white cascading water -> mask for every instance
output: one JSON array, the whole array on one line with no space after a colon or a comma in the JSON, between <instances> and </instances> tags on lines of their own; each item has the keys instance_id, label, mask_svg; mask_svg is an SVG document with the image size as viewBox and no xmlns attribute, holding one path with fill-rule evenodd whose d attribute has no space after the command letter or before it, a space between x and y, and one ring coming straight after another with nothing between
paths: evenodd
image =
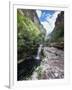
<instances>
[{"instance_id":1,"label":"white cascading water","mask_svg":"<svg viewBox=\"0 0 72 90\"><path fill-rule=\"evenodd\" d=\"M40 55L42 48L43 45L41 43L40 46L39 46L36 58L38 60L40 60Z\"/></svg>"}]
</instances>

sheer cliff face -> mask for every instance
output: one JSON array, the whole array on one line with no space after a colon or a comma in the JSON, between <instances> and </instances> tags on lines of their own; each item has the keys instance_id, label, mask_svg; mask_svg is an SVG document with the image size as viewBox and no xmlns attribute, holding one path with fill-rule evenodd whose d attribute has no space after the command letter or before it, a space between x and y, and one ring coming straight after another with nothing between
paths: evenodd
<instances>
[{"instance_id":1,"label":"sheer cliff face","mask_svg":"<svg viewBox=\"0 0 72 90\"><path fill-rule=\"evenodd\" d=\"M51 41L56 42L63 42L64 40L64 11L61 11L61 12L58 16L55 23L55 27L52 33L51 34Z\"/></svg>"},{"instance_id":2,"label":"sheer cliff face","mask_svg":"<svg viewBox=\"0 0 72 90\"><path fill-rule=\"evenodd\" d=\"M18 12L24 16L28 18L33 22L34 22L34 23L45 36L46 31L45 33L46 30L45 29L39 20L38 16L37 15L36 10L30 9L18 9Z\"/></svg>"},{"instance_id":3,"label":"sheer cliff face","mask_svg":"<svg viewBox=\"0 0 72 90\"><path fill-rule=\"evenodd\" d=\"M27 59L25 58L31 56L34 54L36 54L37 48L38 50L38 45L42 43L44 39L44 30L41 29L43 28L37 16L36 11L37 10L23 9L18 9L17 12L17 46L18 56L18 60L22 59L23 58ZM25 52L28 51L27 53Z\"/></svg>"},{"instance_id":4,"label":"sheer cliff face","mask_svg":"<svg viewBox=\"0 0 72 90\"><path fill-rule=\"evenodd\" d=\"M22 15L28 17L26 18L30 18L35 24L40 24L40 22L37 15L35 10L27 9L18 9L18 10Z\"/></svg>"},{"instance_id":5,"label":"sheer cliff face","mask_svg":"<svg viewBox=\"0 0 72 90\"><path fill-rule=\"evenodd\" d=\"M40 24L39 20L35 11L36 10L23 10L25 16L29 17L34 23Z\"/></svg>"},{"instance_id":6,"label":"sheer cliff face","mask_svg":"<svg viewBox=\"0 0 72 90\"><path fill-rule=\"evenodd\" d=\"M62 11L58 16L55 23L55 29L60 27L64 27L64 11Z\"/></svg>"}]
</instances>

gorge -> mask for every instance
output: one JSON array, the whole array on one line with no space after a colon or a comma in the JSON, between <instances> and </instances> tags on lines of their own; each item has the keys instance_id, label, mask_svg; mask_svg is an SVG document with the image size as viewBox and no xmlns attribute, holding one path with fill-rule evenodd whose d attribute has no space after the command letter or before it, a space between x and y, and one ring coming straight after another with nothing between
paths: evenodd
<instances>
[{"instance_id":1,"label":"gorge","mask_svg":"<svg viewBox=\"0 0 72 90\"><path fill-rule=\"evenodd\" d=\"M17 79L20 80L26 80L43 79L54 79L58 78L56 79L64 78L64 50L63 52L64 48L64 13L62 10L61 12L57 14L56 18L54 18L55 20L55 26L52 26L54 27L50 29L54 29L49 33L48 32L44 26L46 24L42 24L44 22L42 21L42 23L41 24L40 18L39 18L37 13L36 10L24 9L18 9L17 12L17 31L18 29L17 34L17 57L18 55L17 60ZM47 23L51 24L51 22L47 21ZM43 11L44 13L48 11ZM43 18L42 18L42 20L45 20ZM53 11L52 11L53 13L55 12ZM50 14L50 11L49 12Z\"/></svg>"}]
</instances>

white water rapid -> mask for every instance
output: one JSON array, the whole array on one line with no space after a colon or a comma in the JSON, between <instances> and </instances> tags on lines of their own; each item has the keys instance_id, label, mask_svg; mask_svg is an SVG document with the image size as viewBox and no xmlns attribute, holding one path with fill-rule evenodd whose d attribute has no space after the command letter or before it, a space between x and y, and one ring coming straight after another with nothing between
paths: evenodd
<instances>
[{"instance_id":1,"label":"white water rapid","mask_svg":"<svg viewBox=\"0 0 72 90\"><path fill-rule=\"evenodd\" d=\"M39 46L36 58L38 60L40 60L40 55L42 48L43 45L41 43L40 46Z\"/></svg>"}]
</instances>

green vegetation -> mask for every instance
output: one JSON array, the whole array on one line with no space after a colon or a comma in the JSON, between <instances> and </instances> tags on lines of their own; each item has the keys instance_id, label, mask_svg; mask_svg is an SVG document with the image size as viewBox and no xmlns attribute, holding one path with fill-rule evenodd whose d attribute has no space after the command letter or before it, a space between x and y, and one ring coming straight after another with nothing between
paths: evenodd
<instances>
[{"instance_id":1,"label":"green vegetation","mask_svg":"<svg viewBox=\"0 0 72 90\"><path fill-rule=\"evenodd\" d=\"M36 52L38 48L39 44L43 42L44 35L43 34L40 30L39 25L37 25L29 18L31 17L27 17L23 15L18 11L20 10L17 10L17 48L18 56L18 60L22 59L26 59L26 58L36 54Z\"/></svg>"}]
</instances>

